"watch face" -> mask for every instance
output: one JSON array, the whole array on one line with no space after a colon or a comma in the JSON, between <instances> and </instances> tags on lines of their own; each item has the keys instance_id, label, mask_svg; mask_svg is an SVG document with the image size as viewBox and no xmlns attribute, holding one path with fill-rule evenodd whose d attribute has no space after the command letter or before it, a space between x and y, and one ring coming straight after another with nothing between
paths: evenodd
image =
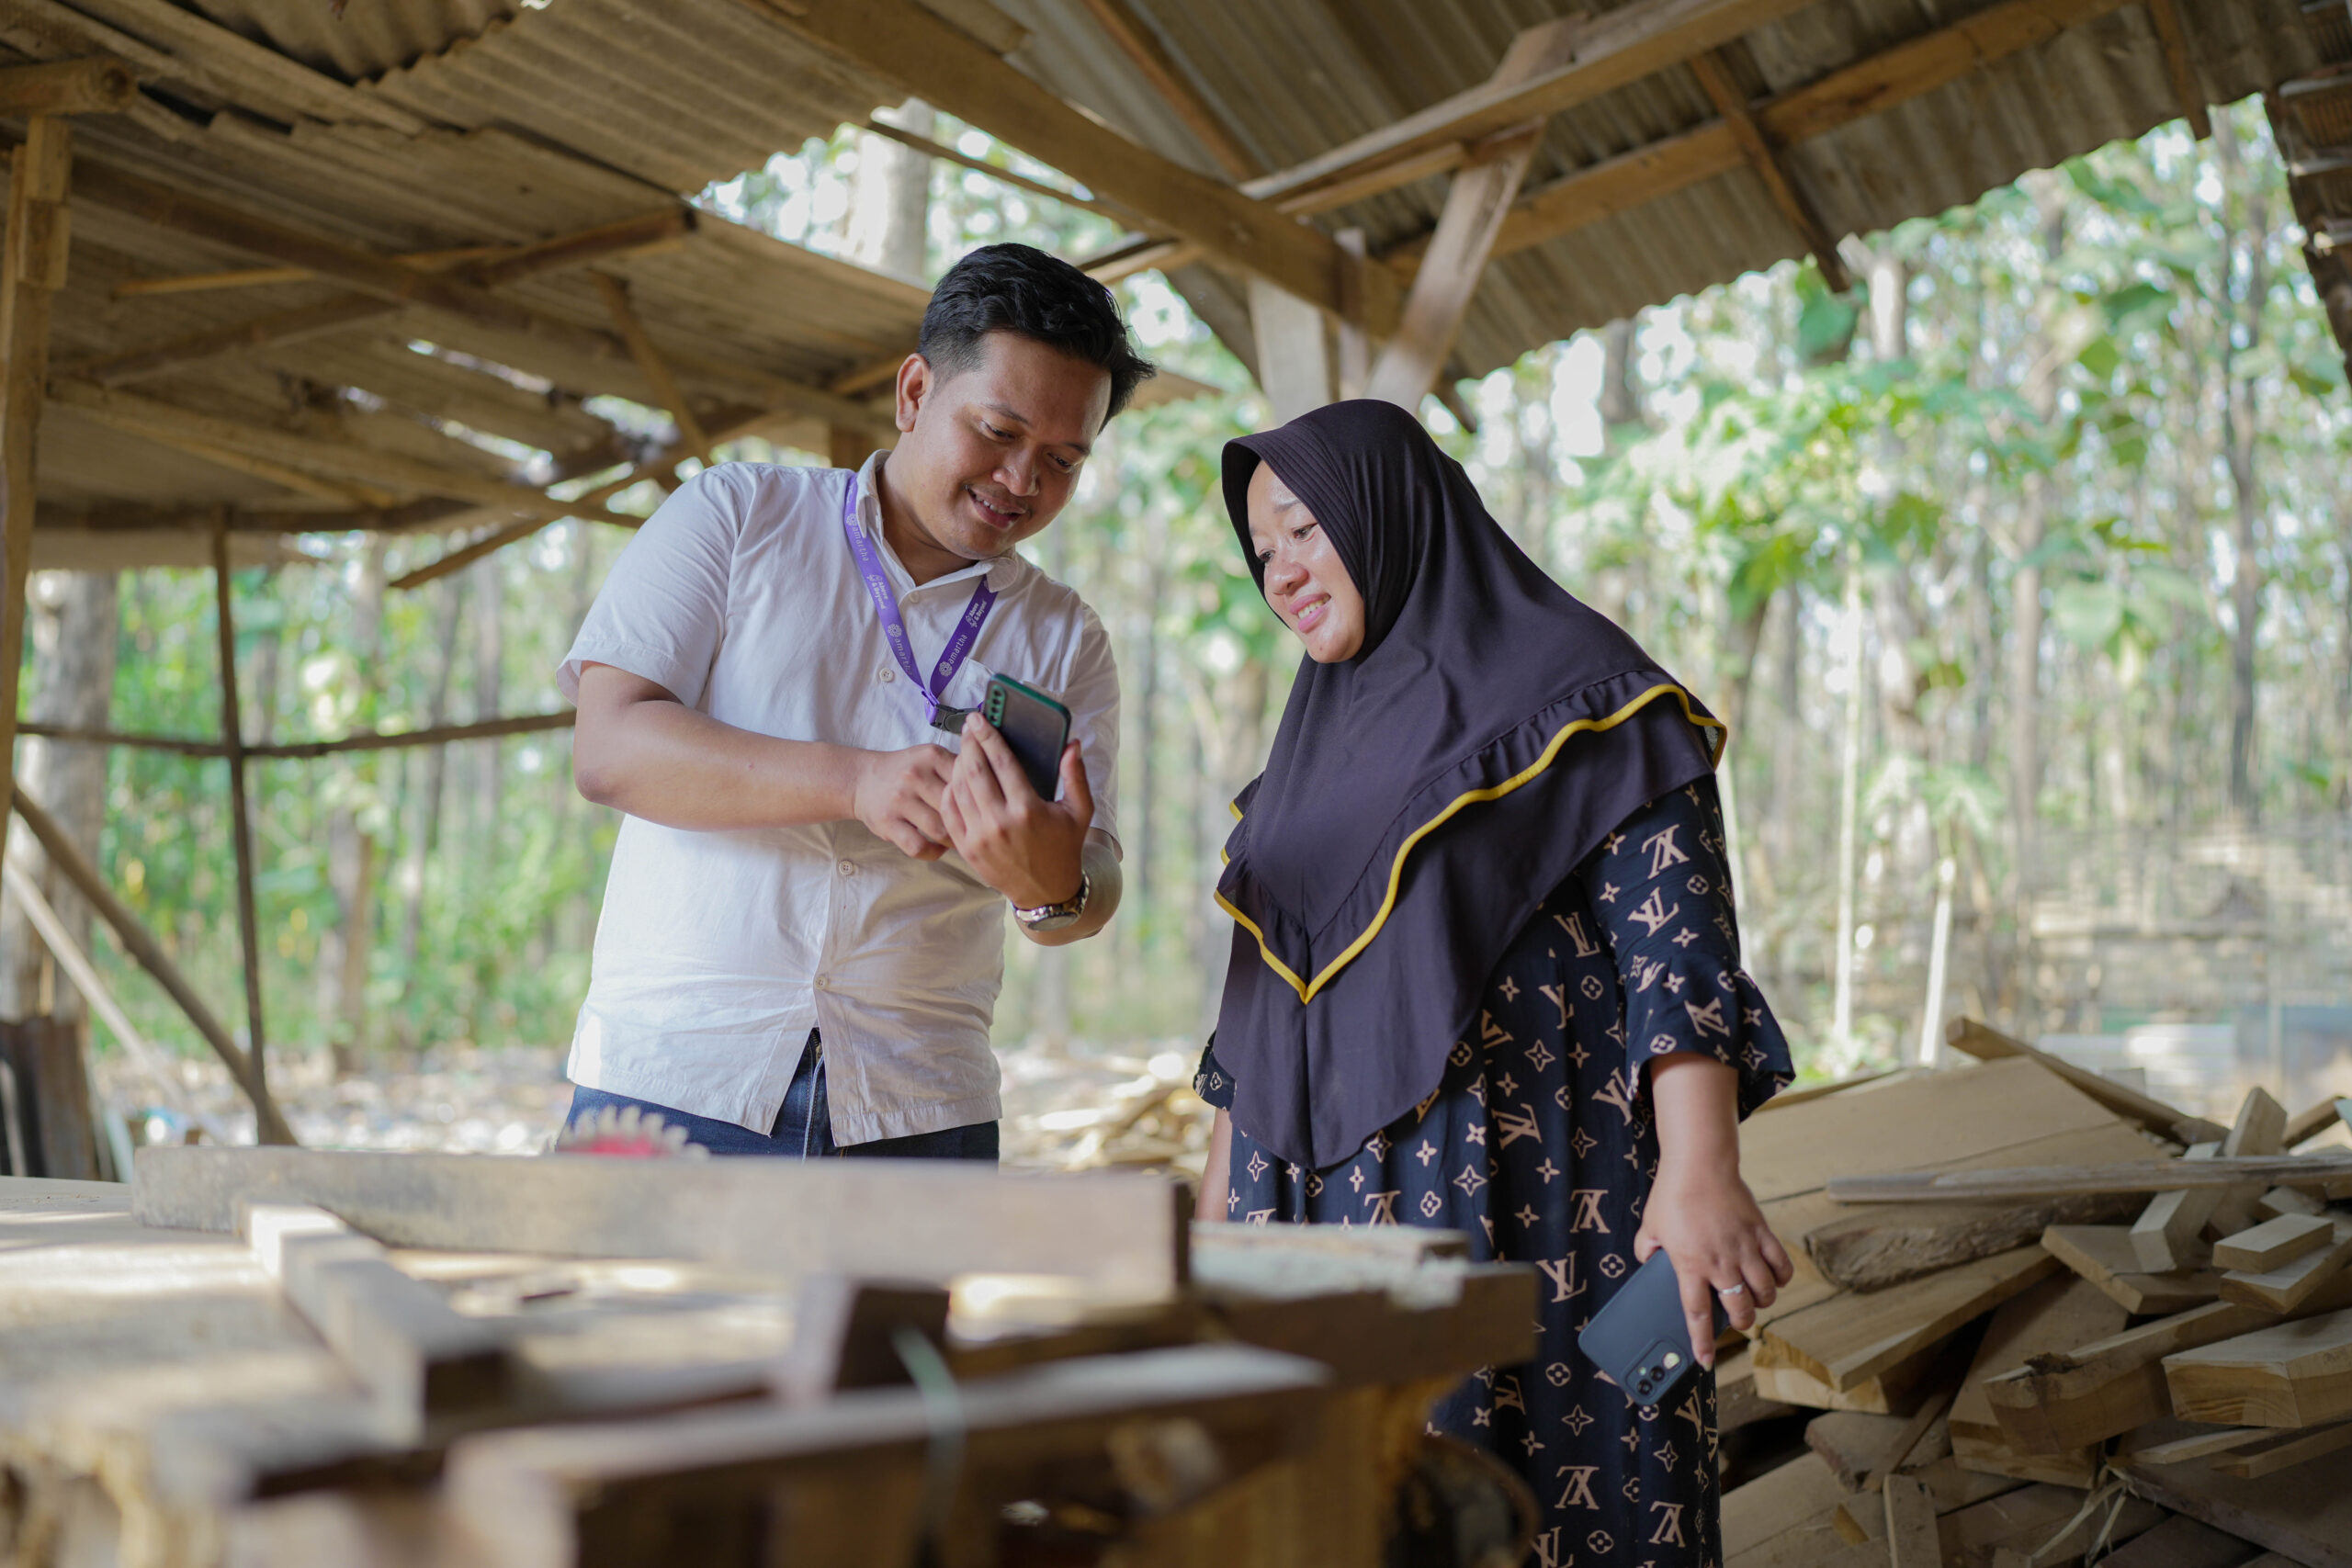
<instances>
[{"instance_id":1,"label":"watch face","mask_svg":"<svg viewBox=\"0 0 2352 1568\"><path fill-rule=\"evenodd\" d=\"M1047 915L1033 919L1023 919L1023 923L1031 931L1041 932L1059 930L1075 922L1079 918L1079 911L1070 910Z\"/></svg>"}]
</instances>

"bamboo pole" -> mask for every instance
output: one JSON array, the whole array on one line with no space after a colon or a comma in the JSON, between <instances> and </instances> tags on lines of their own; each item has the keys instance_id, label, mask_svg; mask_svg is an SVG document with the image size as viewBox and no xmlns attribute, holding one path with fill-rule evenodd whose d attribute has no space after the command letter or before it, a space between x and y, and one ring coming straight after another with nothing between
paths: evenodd
<instances>
[{"instance_id":1,"label":"bamboo pole","mask_svg":"<svg viewBox=\"0 0 2352 1568\"><path fill-rule=\"evenodd\" d=\"M258 1142L288 1145L297 1142L244 1052L165 953L157 939L111 889L94 864L54 819L18 785L13 788L12 807L43 847L52 866L73 885L115 933L123 949L164 987L230 1070L255 1108Z\"/></svg>"},{"instance_id":2,"label":"bamboo pole","mask_svg":"<svg viewBox=\"0 0 2352 1568\"><path fill-rule=\"evenodd\" d=\"M311 759L345 752L425 746L571 728L577 714L569 709L555 713L511 716L404 731L370 731L330 740L246 745L243 754L251 759ZM207 758L227 756L229 748L220 741L26 722L18 727L20 734L74 743L123 746Z\"/></svg>"},{"instance_id":3,"label":"bamboo pole","mask_svg":"<svg viewBox=\"0 0 2352 1568\"><path fill-rule=\"evenodd\" d=\"M254 1088L266 1092L266 1037L259 968L260 956L254 883L254 863L244 748L241 723L228 548L227 508L217 516L212 539L216 592L222 732L228 768L237 911L248 1022L248 1054Z\"/></svg>"}]
</instances>

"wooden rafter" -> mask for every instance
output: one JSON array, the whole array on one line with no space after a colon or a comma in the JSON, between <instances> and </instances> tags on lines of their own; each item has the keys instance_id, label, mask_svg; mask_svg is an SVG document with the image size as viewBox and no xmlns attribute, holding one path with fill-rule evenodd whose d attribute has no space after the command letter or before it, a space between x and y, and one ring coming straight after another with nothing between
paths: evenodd
<instances>
[{"instance_id":1,"label":"wooden rafter","mask_svg":"<svg viewBox=\"0 0 2352 1568\"><path fill-rule=\"evenodd\" d=\"M0 115L59 115L81 113L121 113L129 109L136 97L137 83L131 68L122 61L106 55L0 69Z\"/></svg>"},{"instance_id":2,"label":"wooden rafter","mask_svg":"<svg viewBox=\"0 0 2352 1568\"><path fill-rule=\"evenodd\" d=\"M1981 13L1874 55L1752 107L1753 118L1772 145L1785 149L1893 108L2120 8L2131 0L2007 0ZM1496 237L1495 255L1510 254L1747 164L1733 129L1719 118L1594 164L1523 195ZM1408 268L1430 243L1426 237L1392 249L1385 259Z\"/></svg>"},{"instance_id":3,"label":"wooden rafter","mask_svg":"<svg viewBox=\"0 0 2352 1568\"><path fill-rule=\"evenodd\" d=\"M225 326L209 329L154 345L61 367L59 373L112 387L176 371L226 355L291 344L397 315L405 308L399 303L367 295L352 294Z\"/></svg>"},{"instance_id":4,"label":"wooden rafter","mask_svg":"<svg viewBox=\"0 0 2352 1568\"><path fill-rule=\"evenodd\" d=\"M1296 166L1243 186L1244 193L1261 200L1279 201L1341 180L1362 180L1378 169L1403 169L1447 147L1473 143L1615 90L1801 9L1813 0L1652 0L1606 13L1588 24L1577 57L1530 79L1506 84L1491 80Z\"/></svg>"},{"instance_id":5,"label":"wooden rafter","mask_svg":"<svg viewBox=\"0 0 2352 1568\"><path fill-rule=\"evenodd\" d=\"M1408 296L1396 333L1382 349L1369 375L1365 394L1417 412L1452 351L1485 269L1499 226L1512 205L1544 130L1539 119L1488 141L1476 160L1455 174L1428 254ZM1522 31L1513 41L1487 85L1503 90L1544 74L1577 57L1584 18L1572 17Z\"/></svg>"},{"instance_id":6,"label":"wooden rafter","mask_svg":"<svg viewBox=\"0 0 2352 1568\"><path fill-rule=\"evenodd\" d=\"M1824 278L1833 291L1843 294L1852 288L1851 279L1837 251L1837 243L1804 194L1796 186L1780 154L1751 114L1747 96L1740 90L1727 62L1715 51L1700 51L1687 64L1781 212L1813 254Z\"/></svg>"},{"instance_id":7,"label":"wooden rafter","mask_svg":"<svg viewBox=\"0 0 2352 1568\"><path fill-rule=\"evenodd\" d=\"M1080 0L1086 11L1227 175L1237 181L1247 179L1261 166L1247 153L1218 115L1193 85L1127 0Z\"/></svg>"},{"instance_id":8,"label":"wooden rafter","mask_svg":"<svg viewBox=\"0 0 2352 1568\"><path fill-rule=\"evenodd\" d=\"M564 502L531 488L491 477L446 468L408 457L288 431L263 428L198 412L138 394L59 378L51 384L50 399L117 428L175 446L193 443L395 492L460 499L539 517L543 522L577 515L633 527L643 522L585 502Z\"/></svg>"},{"instance_id":9,"label":"wooden rafter","mask_svg":"<svg viewBox=\"0 0 2352 1568\"><path fill-rule=\"evenodd\" d=\"M865 132L888 139L928 157L948 162L981 174L989 178L1044 197L1061 204L1089 211L1118 222L1133 224L1135 218L1127 209L991 164L948 145L871 116L861 126Z\"/></svg>"},{"instance_id":10,"label":"wooden rafter","mask_svg":"<svg viewBox=\"0 0 2352 1568\"><path fill-rule=\"evenodd\" d=\"M823 51L883 75L1087 186L1100 197L1125 206L1168 233L1189 241L1233 267L1262 277L1336 314L1346 308L1339 283L1340 254L1329 238L1259 201L1138 145L1063 102L913 0L739 0L741 4ZM1383 336L1394 324L1395 294L1375 288L1361 307Z\"/></svg>"},{"instance_id":11,"label":"wooden rafter","mask_svg":"<svg viewBox=\"0 0 2352 1568\"><path fill-rule=\"evenodd\" d=\"M674 421L684 450L707 464L710 459L710 440L662 354L631 305L626 283L603 271L591 271L590 276L639 368Z\"/></svg>"},{"instance_id":12,"label":"wooden rafter","mask_svg":"<svg viewBox=\"0 0 2352 1568\"><path fill-rule=\"evenodd\" d=\"M266 1066L255 886L256 873L244 744L242 723L225 507L212 530L221 730L228 770L236 904L247 1019L246 1047L253 1088L266 1093Z\"/></svg>"},{"instance_id":13,"label":"wooden rafter","mask_svg":"<svg viewBox=\"0 0 2352 1568\"><path fill-rule=\"evenodd\" d=\"M2168 76L2184 116L2197 139L2205 140L2211 136L2211 124L2204 93L2198 78L2177 0L2146 0L2148 11L2161 47Z\"/></svg>"}]
</instances>

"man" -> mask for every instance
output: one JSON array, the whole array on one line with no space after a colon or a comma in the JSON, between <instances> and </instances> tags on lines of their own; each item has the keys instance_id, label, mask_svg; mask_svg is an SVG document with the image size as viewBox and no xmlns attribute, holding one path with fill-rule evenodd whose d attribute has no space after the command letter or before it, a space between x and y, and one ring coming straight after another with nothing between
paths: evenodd
<instances>
[{"instance_id":1,"label":"man","mask_svg":"<svg viewBox=\"0 0 2352 1568\"><path fill-rule=\"evenodd\" d=\"M1013 552L1063 509L1099 432L1152 368L1134 353L1109 291L1061 260L1007 243L971 252L941 280L895 387L899 444L856 472L726 463L694 478L667 500L620 557L559 674L578 710L574 773L583 796L624 810L570 1065L574 1116L609 1107L652 1109L714 1153L996 1158L999 1076L988 1036L1001 975L1004 907L1031 942L1061 946L1101 930L1121 896L1113 802L1118 688L1108 640L1090 608ZM1001 738L975 714L992 671L1055 694L1073 714L1056 801L1040 799Z\"/></svg>"}]
</instances>

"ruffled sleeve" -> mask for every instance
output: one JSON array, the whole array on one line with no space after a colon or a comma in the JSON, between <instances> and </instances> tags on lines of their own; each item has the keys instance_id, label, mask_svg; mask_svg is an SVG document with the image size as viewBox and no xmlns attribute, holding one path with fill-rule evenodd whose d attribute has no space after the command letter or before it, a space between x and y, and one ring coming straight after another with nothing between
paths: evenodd
<instances>
[{"instance_id":1,"label":"ruffled sleeve","mask_svg":"<svg viewBox=\"0 0 2352 1568\"><path fill-rule=\"evenodd\" d=\"M1653 1057L1679 1052L1702 1052L1736 1068L1739 1075L1738 1111L1743 1118L1792 1081L1793 1068L1788 1043L1759 988L1743 969L1720 805L1711 776L1665 793L1624 818L1576 871L1598 916L1619 970L1625 1010L1622 1021L1630 1077L1643 1083L1641 1066Z\"/></svg>"},{"instance_id":2,"label":"ruffled sleeve","mask_svg":"<svg viewBox=\"0 0 2352 1568\"><path fill-rule=\"evenodd\" d=\"M1214 1033L1200 1058L1193 1087L1203 1100L1216 1109L1231 1111L1235 1084L1216 1060Z\"/></svg>"}]
</instances>

